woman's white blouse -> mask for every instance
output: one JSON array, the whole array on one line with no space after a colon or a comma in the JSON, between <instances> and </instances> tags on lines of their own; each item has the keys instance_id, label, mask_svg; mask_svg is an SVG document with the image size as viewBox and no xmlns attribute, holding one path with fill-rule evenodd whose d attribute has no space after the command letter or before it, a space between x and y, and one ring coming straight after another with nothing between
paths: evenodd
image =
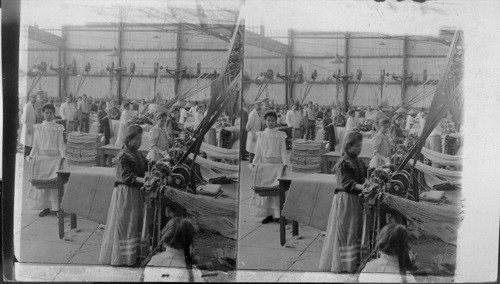
<instances>
[{"instance_id":1,"label":"woman's white blouse","mask_svg":"<svg viewBox=\"0 0 500 284\"><path fill-rule=\"evenodd\" d=\"M265 131L261 131L257 132L257 142L255 156L253 163L256 164L262 160L262 158L277 158L282 159L283 163L289 165L289 159L287 159L286 146L286 141L287 133L280 131L276 128L272 129L266 128Z\"/></svg>"},{"instance_id":2,"label":"woman's white blouse","mask_svg":"<svg viewBox=\"0 0 500 284\"><path fill-rule=\"evenodd\" d=\"M34 156L38 154L39 151L57 151L60 153L61 157L65 157L65 148L63 136L64 126L56 123L53 121L48 122L44 121L40 124L34 124L34 141L32 150L30 156Z\"/></svg>"}]
</instances>

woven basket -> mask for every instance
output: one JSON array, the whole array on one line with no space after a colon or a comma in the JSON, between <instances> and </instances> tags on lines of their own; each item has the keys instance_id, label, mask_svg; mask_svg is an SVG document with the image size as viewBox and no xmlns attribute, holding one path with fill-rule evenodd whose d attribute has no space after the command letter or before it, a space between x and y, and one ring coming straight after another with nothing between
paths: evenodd
<instances>
[{"instance_id":1,"label":"woven basket","mask_svg":"<svg viewBox=\"0 0 500 284\"><path fill-rule=\"evenodd\" d=\"M278 196L279 194L279 184L278 186L270 187L257 187L251 188L255 191L254 192L260 196Z\"/></svg>"},{"instance_id":2,"label":"woven basket","mask_svg":"<svg viewBox=\"0 0 500 284\"><path fill-rule=\"evenodd\" d=\"M53 179L47 180L31 180L30 178L30 183L35 187L38 189L53 189L57 188L57 178Z\"/></svg>"}]
</instances>

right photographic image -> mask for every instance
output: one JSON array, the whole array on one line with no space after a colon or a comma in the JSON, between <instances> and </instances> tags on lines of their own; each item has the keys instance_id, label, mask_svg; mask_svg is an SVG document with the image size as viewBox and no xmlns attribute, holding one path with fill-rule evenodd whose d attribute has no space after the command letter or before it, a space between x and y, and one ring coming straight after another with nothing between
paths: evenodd
<instances>
[{"instance_id":1,"label":"right photographic image","mask_svg":"<svg viewBox=\"0 0 500 284\"><path fill-rule=\"evenodd\" d=\"M346 30L304 29L269 26L247 20L245 28L245 49L242 116L242 147L246 154L241 162L238 251L238 270L325 272L343 275L345 281L394 282L429 281L430 277L453 277L456 267L457 231L461 223L463 198L461 193L463 130L463 84L464 32L457 28L439 28L432 36L408 34L363 32Z\"/></svg>"}]
</instances>

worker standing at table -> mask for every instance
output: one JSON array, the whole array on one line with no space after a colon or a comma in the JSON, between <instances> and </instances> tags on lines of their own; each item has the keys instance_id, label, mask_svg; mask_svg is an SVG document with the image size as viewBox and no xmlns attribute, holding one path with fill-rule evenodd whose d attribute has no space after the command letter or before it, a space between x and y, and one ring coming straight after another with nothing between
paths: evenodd
<instances>
[{"instance_id":1,"label":"worker standing at table","mask_svg":"<svg viewBox=\"0 0 500 284\"><path fill-rule=\"evenodd\" d=\"M302 117L298 111L298 106L297 104L293 104L291 109L287 112L286 117L287 126L292 128L292 138L295 139L300 139L302 136L302 131L301 127Z\"/></svg>"},{"instance_id":2,"label":"worker standing at table","mask_svg":"<svg viewBox=\"0 0 500 284\"><path fill-rule=\"evenodd\" d=\"M316 124L317 110L313 104L310 100L309 105L309 106L305 112L305 116L307 117L306 136L305 140L310 140L314 141L315 140L316 130Z\"/></svg>"},{"instance_id":3,"label":"worker standing at table","mask_svg":"<svg viewBox=\"0 0 500 284\"><path fill-rule=\"evenodd\" d=\"M130 110L130 104L126 101L123 105L123 110L120 117L120 122L118 130L117 137L115 143L115 145L119 146L123 146L123 141L124 135L123 137L126 128L128 124L132 122L132 114Z\"/></svg>"},{"instance_id":4,"label":"worker standing at table","mask_svg":"<svg viewBox=\"0 0 500 284\"><path fill-rule=\"evenodd\" d=\"M80 131L88 133L89 131L91 101L90 100L85 93L84 95L83 93L82 99L79 103L78 105L78 109L80 113Z\"/></svg>"},{"instance_id":5,"label":"worker standing at table","mask_svg":"<svg viewBox=\"0 0 500 284\"><path fill-rule=\"evenodd\" d=\"M98 112L97 113L97 119L99 124L98 133L100 133L104 134L105 141L105 145L111 144L110 143L111 133L112 124L111 126L111 120L109 116L106 112L105 110L106 106L105 102L102 102L99 107L100 108Z\"/></svg>"},{"instance_id":6,"label":"worker standing at table","mask_svg":"<svg viewBox=\"0 0 500 284\"><path fill-rule=\"evenodd\" d=\"M143 207L143 199L141 195L140 187L145 183L145 173L147 169L147 163L145 158L138 150L141 145L143 129L137 125L130 125L125 130L124 138L122 142L124 146L121 152L115 157L114 161L116 164L116 180L108 212L107 219L100 252L99 262L103 264L110 264L114 266L133 266L139 264L141 260L147 256L149 245L148 229L142 237Z\"/></svg>"},{"instance_id":7,"label":"worker standing at table","mask_svg":"<svg viewBox=\"0 0 500 284\"><path fill-rule=\"evenodd\" d=\"M250 166L253 169L258 163L278 164L289 165L289 160L286 151L286 133L278 130L276 127L277 115L274 111L269 111L264 116L267 128L263 131L256 132L257 139L255 151L255 155ZM280 214L279 197L275 196L261 196L255 193L254 194L250 203L250 214L257 217L266 217L262 222L264 224L279 220Z\"/></svg>"},{"instance_id":8,"label":"worker standing at table","mask_svg":"<svg viewBox=\"0 0 500 284\"><path fill-rule=\"evenodd\" d=\"M66 98L66 102L62 104L60 108L60 112L62 119L66 120L66 133L70 133L76 130L78 128L77 127L75 119L77 115L77 110L72 103L72 97L68 95Z\"/></svg>"},{"instance_id":9,"label":"worker standing at table","mask_svg":"<svg viewBox=\"0 0 500 284\"><path fill-rule=\"evenodd\" d=\"M170 115L167 120L166 125L167 131L169 135L173 138L178 137L182 131L183 130L179 127L178 122L180 114L179 109L175 107L174 106L171 110Z\"/></svg>"},{"instance_id":10,"label":"worker standing at table","mask_svg":"<svg viewBox=\"0 0 500 284\"><path fill-rule=\"evenodd\" d=\"M116 105L116 101L112 100L111 103L109 111L110 118L113 120L120 120L120 110L118 109Z\"/></svg>"},{"instance_id":11,"label":"worker standing at table","mask_svg":"<svg viewBox=\"0 0 500 284\"><path fill-rule=\"evenodd\" d=\"M261 107L260 103L254 104L254 109L250 112L246 126L246 131L248 132L247 136L246 149L249 153L249 158L251 162L255 158L255 150L257 142L257 132L261 130L262 124L259 113L261 111Z\"/></svg>"},{"instance_id":12,"label":"worker standing at table","mask_svg":"<svg viewBox=\"0 0 500 284\"><path fill-rule=\"evenodd\" d=\"M345 125L344 140L342 143L342 148L344 144L345 146L345 141L348 135L354 131L354 130L357 126L355 115L355 110L350 110L348 113L348 117L347 121Z\"/></svg>"},{"instance_id":13,"label":"worker standing at table","mask_svg":"<svg viewBox=\"0 0 500 284\"><path fill-rule=\"evenodd\" d=\"M33 147L30 154L26 159L31 165L31 174L30 181L33 183L28 192L28 205L31 209L38 210L42 209L38 216L43 217L52 213L57 213L58 209L58 194L57 187L47 189L45 186L34 184L34 180L45 180L52 179L56 172L61 168L62 162L65 156L65 149L63 137L64 126L56 123L54 119L55 108L52 104L48 103L41 108L45 120L40 124L34 124L34 138Z\"/></svg>"},{"instance_id":14,"label":"worker standing at table","mask_svg":"<svg viewBox=\"0 0 500 284\"><path fill-rule=\"evenodd\" d=\"M319 268L324 271L330 271L338 273L343 272L355 272L359 260L360 244L358 238L361 225L359 221L362 211L359 194L363 191L365 187L366 167L361 159L358 157L362 149L362 135L357 132L352 132L347 136L344 147L345 151L333 169L336 174L337 183L329 217L326 235L323 244L320 260Z\"/></svg>"},{"instance_id":15,"label":"worker standing at table","mask_svg":"<svg viewBox=\"0 0 500 284\"><path fill-rule=\"evenodd\" d=\"M386 135L390 126L390 119L381 119L378 124L378 132L372 137L373 156L370 162L370 167L374 168L390 163L390 152L391 146L389 138Z\"/></svg>"},{"instance_id":16,"label":"worker standing at table","mask_svg":"<svg viewBox=\"0 0 500 284\"><path fill-rule=\"evenodd\" d=\"M399 115L398 115L393 118L392 124L389 129L389 137L392 144L398 144L403 143L405 136L401 127L403 124L403 120L404 122L403 116Z\"/></svg>"},{"instance_id":17,"label":"worker standing at table","mask_svg":"<svg viewBox=\"0 0 500 284\"><path fill-rule=\"evenodd\" d=\"M34 131L34 126L36 122L37 118L36 110L34 105L36 101L36 95L33 94L29 96L29 100L23 108L23 112L21 117L22 127L21 138L21 142L24 146L24 156L29 156L33 145Z\"/></svg>"},{"instance_id":18,"label":"worker standing at table","mask_svg":"<svg viewBox=\"0 0 500 284\"><path fill-rule=\"evenodd\" d=\"M149 133L149 139L151 142L151 148L147 156L147 160L155 162L163 158L168 156L168 149L170 148L171 140L167 132L165 127L167 119L167 113L163 112L155 114L155 120L156 124L151 129Z\"/></svg>"},{"instance_id":19,"label":"worker standing at table","mask_svg":"<svg viewBox=\"0 0 500 284\"><path fill-rule=\"evenodd\" d=\"M323 120L324 140L329 142L329 150L331 151L335 151L335 147L339 140L337 135L336 122L332 119L331 114L332 114L331 109L326 109Z\"/></svg>"}]
</instances>

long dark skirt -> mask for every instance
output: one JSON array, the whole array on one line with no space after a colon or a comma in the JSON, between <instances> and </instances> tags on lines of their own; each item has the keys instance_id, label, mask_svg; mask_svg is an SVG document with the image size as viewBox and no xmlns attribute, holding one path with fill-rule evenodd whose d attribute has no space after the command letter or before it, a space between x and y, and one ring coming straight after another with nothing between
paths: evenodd
<instances>
[{"instance_id":1,"label":"long dark skirt","mask_svg":"<svg viewBox=\"0 0 500 284\"><path fill-rule=\"evenodd\" d=\"M340 192L334 195L328 223L327 232L323 244L319 267L322 271L343 272L353 272L356 270L360 252L360 222L362 214L362 209L358 195L351 194L344 192Z\"/></svg>"}]
</instances>

